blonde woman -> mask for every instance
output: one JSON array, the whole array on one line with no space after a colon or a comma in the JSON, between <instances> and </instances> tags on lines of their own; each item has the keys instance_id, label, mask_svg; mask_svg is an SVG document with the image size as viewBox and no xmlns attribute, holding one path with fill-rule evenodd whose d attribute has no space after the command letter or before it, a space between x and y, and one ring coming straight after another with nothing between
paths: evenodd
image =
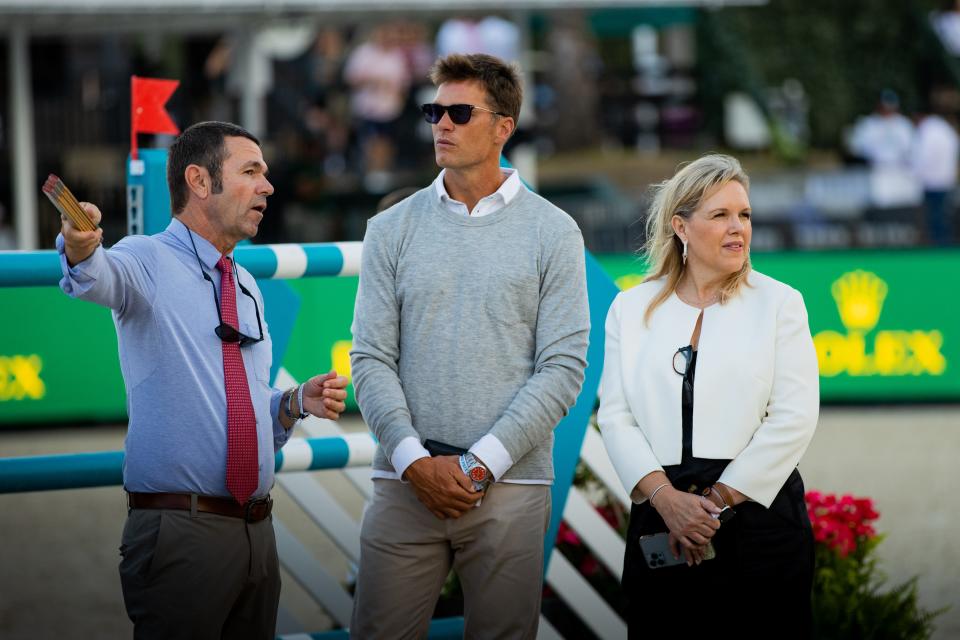
<instances>
[{"instance_id":1,"label":"blonde woman","mask_svg":"<svg viewBox=\"0 0 960 640\"><path fill-rule=\"evenodd\" d=\"M607 451L633 502L622 583L630 603L629 635L650 637L659 628L678 638L692 631L719 631L729 621L741 636L808 637L811 626L810 596L813 567L813 539L805 508L803 484L796 467L814 433L819 408L818 369L803 299L795 289L750 269L751 222L749 180L736 158L709 154L681 168L672 178L657 186L647 225L646 252L651 275L641 284L617 296L607 317L605 362L598 419Z\"/></svg>"}]
</instances>

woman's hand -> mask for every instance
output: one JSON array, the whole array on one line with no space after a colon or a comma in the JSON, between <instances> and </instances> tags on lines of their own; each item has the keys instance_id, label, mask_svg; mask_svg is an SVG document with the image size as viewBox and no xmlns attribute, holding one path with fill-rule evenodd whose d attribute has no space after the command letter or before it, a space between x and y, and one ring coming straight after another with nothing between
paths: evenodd
<instances>
[{"instance_id":1,"label":"woman's hand","mask_svg":"<svg viewBox=\"0 0 960 640\"><path fill-rule=\"evenodd\" d=\"M700 496L679 491L671 487L666 487L657 494L652 505L662 517L670 532L684 549L693 552L707 544L721 525L715 516L721 512L719 508L711 502ZM695 557L702 557L702 550Z\"/></svg>"},{"instance_id":2,"label":"woman's hand","mask_svg":"<svg viewBox=\"0 0 960 640\"><path fill-rule=\"evenodd\" d=\"M706 559L706 550L709 545L698 546L690 548L681 545L680 538L675 534L671 532L668 535L668 541L669 547L674 557L679 558L682 554L688 565L688 566L699 565L702 561Z\"/></svg>"}]
</instances>

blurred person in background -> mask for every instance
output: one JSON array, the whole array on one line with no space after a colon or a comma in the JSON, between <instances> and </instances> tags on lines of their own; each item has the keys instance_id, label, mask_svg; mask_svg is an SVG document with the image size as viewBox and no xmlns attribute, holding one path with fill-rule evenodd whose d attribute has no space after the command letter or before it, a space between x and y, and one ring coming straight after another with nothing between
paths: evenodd
<instances>
[{"instance_id":1,"label":"blurred person in background","mask_svg":"<svg viewBox=\"0 0 960 640\"><path fill-rule=\"evenodd\" d=\"M437 55L441 57L457 53L465 54L484 53L509 62L518 62L520 54L520 31L514 23L498 16L488 16L481 19L466 17L456 17L446 20L439 28L436 38Z\"/></svg>"},{"instance_id":2,"label":"blurred person in background","mask_svg":"<svg viewBox=\"0 0 960 640\"><path fill-rule=\"evenodd\" d=\"M881 93L876 109L871 115L860 118L854 125L849 142L850 152L866 162L870 169L870 201L877 209L913 209L920 200L920 190L910 166L913 143L914 129L912 122L900 112L900 101L896 93L886 88Z\"/></svg>"},{"instance_id":3,"label":"blurred person in background","mask_svg":"<svg viewBox=\"0 0 960 640\"><path fill-rule=\"evenodd\" d=\"M651 275L641 284L619 294L609 309L598 421L609 456L632 501L622 584L629 601L629 637L687 637L715 631L728 620L739 637L806 638L812 633L813 536L804 501L804 488L797 466L815 431L819 405L817 360L802 297L795 289L753 270L750 263L751 215L748 178L735 158L721 155L707 155L681 168L671 179L657 185L648 220L646 253ZM664 534L673 558L686 560L673 566L648 566L639 538Z\"/></svg>"},{"instance_id":4,"label":"blurred person in background","mask_svg":"<svg viewBox=\"0 0 960 640\"><path fill-rule=\"evenodd\" d=\"M444 582L452 566L464 589L465 638L535 639L539 622L545 535L550 520L553 430L576 400L583 381L589 326L583 239L573 219L525 187L516 170L500 168L501 152L519 117L522 89L516 68L487 54L440 58L431 72L437 96L422 108L433 132L436 162L442 169L434 182L368 221L353 327L352 370L358 405L379 443L374 462L374 495L362 518L360 564L350 631L353 638L394 640L424 638Z\"/></svg>"},{"instance_id":5,"label":"blurred person in background","mask_svg":"<svg viewBox=\"0 0 960 640\"><path fill-rule=\"evenodd\" d=\"M931 108L918 113L915 143L912 152L912 165L916 176L923 188L925 224L929 242L942 246L951 245L954 239L952 195L958 183L958 162L960 158L960 143L954 122L948 121L948 112L942 105L943 100L935 94Z\"/></svg>"},{"instance_id":6,"label":"blurred person in background","mask_svg":"<svg viewBox=\"0 0 960 640\"><path fill-rule=\"evenodd\" d=\"M128 515L122 536L120 574L126 608L137 639L274 639L281 584L269 493L274 482L275 453L285 444L299 420L311 414L336 419L344 409L347 379L331 371L285 391L270 386L272 347L261 294L251 274L233 261L235 244L256 234L272 189L258 139L237 125L206 121L185 129L170 148L167 174L173 218L164 232L151 236L128 236L109 249L101 247L102 231L80 232L65 217L56 243L63 275L60 285L67 295L111 308L117 331L121 368L128 395L129 422L122 481L128 496ZM95 225L102 217L96 205L80 204Z\"/></svg>"},{"instance_id":7,"label":"blurred person in background","mask_svg":"<svg viewBox=\"0 0 960 640\"><path fill-rule=\"evenodd\" d=\"M952 55L960 57L960 0L945 0L942 4L942 10L931 14L930 19L936 32L947 51Z\"/></svg>"},{"instance_id":8,"label":"blurred person in background","mask_svg":"<svg viewBox=\"0 0 960 640\"><path fill-rule=\"evenodd\" d=\"M402 113L411 85L411 77L407 59L396 35L389 24L375 26L369 38L352 52L347 60L343 76L351 88L351 111L356 123L364 170L364 185L370 192L386 192L390 187L395 148L396 124Z\"/></svg>"},{"instance_id":9,"label":"blurred person in background","mask_svg":"<svg viewBox=\"0 0 960 640\"><path fill-rule=\"evenodd\" d=\"M875 110L872 114L860 118L855 124L852 131L849 144L852 153L865 161L873 168L909 168L910 153L913 141L914 127L910 120L900 112L900 102L896 92L885 88L881 93Z\"/></svg>"},{"instance_id":10,"label":"blurred person in background","mask_svg":"<svg viewBox=\"0 0 960 640\"><path fill-rule=\"evenodd\" d=\"M429 83L428 73L436 58L433 47L429 40L427 26L420 22L406 21L396 23L394 27L396 42L405 57L412 82L417 85Z\"/></svg>"},{"instance_id":11,"label":"blurred person in background","mask_svg":"<svg viewBox=\"0 0 960 640\"><path fill-rule=\"evenodd\" d=\"M235 45L235 35L224 35L219 38L208 54L204 61L203 74L210 92L209 100L203 115L211 121L230 120L234 111L232 89L230 78L233 61Z\"/></svg>"},{"instance_id":12,"label":"blurred person in background","mask_svg":"<svg viewBox=\"0 0 960 640\"><path fill-rule=\"evenodd\" d=\"M345 83L343 72L346 61L346 48L344 35L341 29L329 27L320 30L313 46L306 57L307 72L307 87L305 91L307 103L304 109L303 122L308 134L320 144L323 155L323 175L339 176L347 169L346 157L349 144L350 126L349 88Z\"/></svg>"},{"instance_id":13,"label":"blurred person in background","mask_svg":"<svg viewBox=\"0 0 960 640\"><path fill-rule=\"evenodd\" d=\"M394 186L411 182L426 169L424 163L432 149L432 140L429 127L423 125L423 116L419 105L432 99L435 89L429 79L429 71L436 58L432 39L433 29L423 22L410 20L396 23L395 34L398 45L406 60L411 81L404 107L398 123L395 139L397 151L394 163Z\"/></svg>"}]
</instances>

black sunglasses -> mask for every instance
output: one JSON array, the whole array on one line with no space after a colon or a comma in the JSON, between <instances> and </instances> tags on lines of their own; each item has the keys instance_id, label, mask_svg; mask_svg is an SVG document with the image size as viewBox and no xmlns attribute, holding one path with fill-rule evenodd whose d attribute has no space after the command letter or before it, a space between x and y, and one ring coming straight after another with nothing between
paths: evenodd
<instances>
[{"instance_id":1,"label":"black sunglasses","mask_svg":"<svg viewBox=\"0 0 960 640\"><path fill-rule=\"evenodd\" d=\"M256 300L245 286L239 281L238 272L234 263L234 278L242 293L250 298L254 304L259 333L259 339L247 336L231 325L223 321L215 284L209 274L208 275L204 269L199 257L191 232L188 227L188 233L204 279L210 283L213 289L213 294L218 316L219 324L215 329L215 333L223 342L234 343L238 342L240 347L243 347L260 342L264 339L260 314Z\"/></svg>"},{"instance_id":2,"label":"black sunglasses","mask_svg":"<svg viewBox=\"0 0 960 640\"><path fill-rule=\"evenodd\" d=\"M678 349L673 356L673 368L676 373L683 376L687 375L692 360L693 350L692 345L688 345Z\"/></svg>"},{"instance_id":3,"label":"black sunglasses","mask_svg":"<svg viewBox=\"0 0 960 640\"><path fill-rule=\"evenodd\" d=\"M440 122L445 112L449 114L451 120L454 124L461 125L466 124L471 120L473 110L478 110L490 113L499 116L508 117L506 114L478 106L466 104L442 105L435 103L429 103L421 105L421 109L424 114L426 121L431 124L436 124Z\"/></svg>"}]
</instances>

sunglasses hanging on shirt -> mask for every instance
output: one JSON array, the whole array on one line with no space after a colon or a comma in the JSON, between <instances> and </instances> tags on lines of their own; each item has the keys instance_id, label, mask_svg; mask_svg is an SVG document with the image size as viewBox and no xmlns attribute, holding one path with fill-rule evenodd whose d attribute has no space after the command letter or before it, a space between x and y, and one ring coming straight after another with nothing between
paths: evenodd
<instances>
[{"instance_id":1,"label":"sunglasses hanging on shirt","mask_svg":"<svg viewBox=\"0 0 960 640\"><path fill-rule=\"evenodd\" d=\"M238 272L234 261L235 281L243 294L247 296L253 301L259 332L259 338L255 338L245 335L235 327L223 321L215 284L212 278L204 269L195 245L190 229L188 228L188 234L203 277L213 288L213 294L218 316L219 324L215 329L215 333L223 342L234 343L239 342L240 348L260 342L264 339L260 314L256 300L249 291L239 280Z\"/></svg>"},{"instance_id":2,"label":"sunglasses hanging on shirt","mask_svg":"<svg viewBox=\"0 0 960 640\"><path fill-rule=\"evenodd\" d=\"M694 350L691 344L678 349L674 354L673 359L673 368L676 373L682 376L686 377L689 371Z\"/></svg>"}]
</instances>

